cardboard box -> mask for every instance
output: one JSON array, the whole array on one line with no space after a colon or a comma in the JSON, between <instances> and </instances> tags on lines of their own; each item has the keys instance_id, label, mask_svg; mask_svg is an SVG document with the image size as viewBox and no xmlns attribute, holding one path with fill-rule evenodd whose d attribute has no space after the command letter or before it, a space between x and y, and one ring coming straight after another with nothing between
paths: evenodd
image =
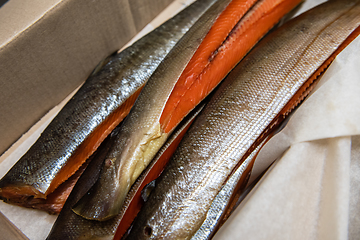
<instances>
[{"instance_id":1,"label":"cardboard box","mask_svg":"<svg viewBox=\"0 0 360 240\"><path fill-rule=\"evenodd\" d=\"M119 49L126 43L173 0L107 0L103 1L71 0L38 0L30 1L12 0L4 4L0 9L0 103L0 136L0 154L10 147L14 142L47 112L61 101L84 81L101 59Z\"/></svg>"}]
</instances>

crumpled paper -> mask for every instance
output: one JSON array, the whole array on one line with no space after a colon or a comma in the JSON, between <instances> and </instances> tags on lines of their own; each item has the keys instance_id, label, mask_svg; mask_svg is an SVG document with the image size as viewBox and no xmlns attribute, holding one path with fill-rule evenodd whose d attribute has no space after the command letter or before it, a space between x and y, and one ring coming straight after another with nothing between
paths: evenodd
<instances>
[{"instance_id":1,"label":"crumpled paper","mask_svg":"<svg viewBox=\"0 0 360 240\"><path fill-rule=\"evenodd\" d=\"M360 40L359 38L341 53L327 71L320 83L321 87L295 112L285 129L271 140L261 151L256 161L253 172L253 179L260 173L273 161L278 160L256 186L215 236L214 239L343 239L349 238L357 239L360 233L360 217L358 217L360 197L356 187L360 184L360 162L356 156L360 156L360 121L359 98L360 84L359 55ZM56 217L40 211L9 205L0 201L0 211L22 231L30 239L45 239L54 222ZM67 101L56 107L19 140L12 148L0 157L0 176L1 178L31 145L50 121ZM140 36L151 30L179 10L189 4L193 0L176 0L172 5L141 32ZM316 5L325 0L307 0L300 9L299 13Z\"/></svg>"}]
</instances>

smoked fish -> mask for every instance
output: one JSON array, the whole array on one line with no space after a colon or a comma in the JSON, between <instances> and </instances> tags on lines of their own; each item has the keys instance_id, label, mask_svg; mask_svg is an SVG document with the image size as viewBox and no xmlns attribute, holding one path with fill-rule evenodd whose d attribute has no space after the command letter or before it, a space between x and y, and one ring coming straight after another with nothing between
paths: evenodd
<instances>
[{"instance_id":1,"label":"smoked fish","mask_svg":"<svg viewBox=\"0 0 360 240\"><path fill-rule=\"evenodd\" d=\"M135 220L127 239L191 239L202 224L213 201L226 182L238 168L245 165L251 167L251 162L245 163L248 157L269 135L306 96L337 54L360 33L360 0L330 0L290 21L264 38L228 76L187 132L166 168L157 181L157 185ZM197 236L196 239L204 239L212 237L205 235ZM242 182L248 178L244 175Z\"/></svg>"},{"instance_id":2,"label":"smoked fish","mask_svg":"<svg viewBox=\"0 0 360 240\"><path fill-rule=\"evenodd\" d=\"M131 186L146 167L174 129L188 113L212 91L226 75L246 54L280 19L297 5L301 0L220 0L213 4L209 9L180 40L169 53L153 74L144 88L127 118L125 119L117 141L109 152L106 161L112 161L111 166L103 168L100 178L94 186L73 208L76 213L85 218L103 221L109 219L118 214L126 196Z\"/></svg>"},{"instance_id":3,"label":"smoked fish","mask_svg":"<svg viewBox=\"0 0 360 240\"><path fill-rule=\"evenodd\" d=\"M50 213L58 213L74 184L63 183L72 176L95 150L110 132L119 124L129 111L145 83L160 63L175 44L215 0L199 0L123 51L111 56L104 62L104 66L92 74L78 91L53 120L33 145L9 171L0 181L0 198L4 201L18 205L46 210ZM66 193L56 190L66 188ZM76 182L77 177L72 181Z\"/></svg>"},{"instance_id":4,"label":"smoked fish","mask_svg":"<svg viewBox=\"0 0 360 240\"><path fill-rule=\"evenodd\" d=\"M47 238L48 240L79 239L113 239L115 234L120 238L127 230L130 226L132 222L143 203L141 196L141 191L145 185L157 178L164 166L168 161L178 145L184 134L200 111L204 105L199 106L180 124L157 154L146 170L137 180L131 189L119 214L113 218L106 221L96 221L86 219L76 214L72 211L72 207L91 187L96 181L100 173L101 167L105 164L104 159L108 150L115 140L121 126L118 126L104 141L95 153L90 157L92 161L80 177L54 224ZM161 171L151 171L155 168Z\"/></svg>"}]
</instances>

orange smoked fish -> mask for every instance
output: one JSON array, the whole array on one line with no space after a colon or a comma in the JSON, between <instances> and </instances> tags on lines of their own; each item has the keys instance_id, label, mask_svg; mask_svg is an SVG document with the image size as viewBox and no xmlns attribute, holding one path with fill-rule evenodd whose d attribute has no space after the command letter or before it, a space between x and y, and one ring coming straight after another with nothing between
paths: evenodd
<instances>
[{"instance_id":1,"label":"orange smoked fish","mask_svg":"<svg viewBox=\"0 0 360 240\"><path fill-rule=\"evenodd\" d=\"M327 67L339 52L360 34L360 1L352 0L331 0L292 20L262 40L252 52L231 72L187 132L166 168L157 181L157 185L134 222L128 239L206 239L214 233L209 229L216 230L210 221L198 235L197 231L203 223L212 203L228 179L238 167L251 168L251 161L245 161L269 135L303 99L313 87L319 76ZM224 208L218 201L214 209L223 209L216 213L221 214ZM242 180L246 180L246 170ZM231 191L229 194L227 201L231 199Z\"/></svg>"},{"instance_id":2,"label":"orange smoked fish","mask_svg":"<svg viewBox=\"0 0 360 240\"><path fill-rule=\"evenodd\" d=\"M262 36L270 30L281 18L298 4L301 0L219 0L204 14L174 47L150 78L129 115L125 120L118 138L117 142L108 154L106 161L110 163L103 168L101 176L95 185L73 209L78 214L88 219L105 220L117 215L131 186L139 175L143 171L177 125L192 109L214 89L225 76L245 55Z\"/></svg>"},{"instance_id":3,"label":"orange smoked fish","mask_svg":"<svg viewBox=\"0 0 360 240\"><path fill-rule=\"evenodd\" d=\"M48 126L37 141L0 181L0 198L11 203L23 206L42 209L52 213L58 213L62 207L73 185L64 182L72 176L96 149L104 139L128 113L144 84L158 65L174 45L215 0L200 0L165 23L123 51L110 57L101 69L90 76L84 84ZM61 191L65 188L67 192Z\"/></svg>"}]
</instances>

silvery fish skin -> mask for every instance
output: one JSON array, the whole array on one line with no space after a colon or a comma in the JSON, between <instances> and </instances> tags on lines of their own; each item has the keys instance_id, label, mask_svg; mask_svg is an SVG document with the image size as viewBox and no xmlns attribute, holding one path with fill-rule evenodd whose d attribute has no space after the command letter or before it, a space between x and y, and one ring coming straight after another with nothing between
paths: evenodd
<instances>
[{"instance_id":1,"label":"silvery fish skin","mask_svg":"<svg viewBox=\"0 0 360 240\"><path fill-rule=\"evenodd\" d=\"M116 127L113 131L103 142L96 151L90 158L90 162L88 166L80 177L66 201L47 238L48 239L112 239L117 223L117 219L113 219L105 222L91 221L84 219L72 212L71 208L91 187L97 180L103 164L103 160L115 137L118 131L119 127Z\"/></svg>"},{"instance_id":2,"label":"silvery fish skin","mask_svg":"<svg viewBox=\"0 0 360 240\"><path fill-rule=\"evenodd\" d=\"M309 78L325 69L324 63L329 64L329 59L337 49L341 49L342 44L356 28L359 35L360 15L360 3L356 1L343 1L337 0L326 3L296 18L266 37L229 75L191 127L183 139L168 166L158 180L158 183L135 221L127 239L190 239L202 224L213 201L230 175L266 137L271 129L277 125L299 100L292 97L300 91L306 92ZM207 235L199 239L207 239ZM286 104L290 102L291 106Z\"/></svg>"},{"instance_id":3,"label":"silvery fish skin","mask_svg":"<svg viewBox=\"0 0 360 240\"><path fill-rule=\"evenodd\" d=\"M238 197L242 196L247 181L243 179L249 177L251 172L252 167L257 154L263 145L259 145L241 164L238 168L229 178L214 199L206 215L206 217L200 227L192 237L191 240L211 239L217 231L221 226L223 222L227 219L230 214L238 201Z\"/></svg>"},{"instance_id":4,"label":"silvery fish skin","mask_svg":"<svg viewBox=\"0 0 360 240\"><path fill-rule=\"evenodd\" d=\"M111 57L103 68L91 76L43 132L38 140L29 150L0 181L0 197L1 195L1 188L15 186L28 186L36 197L44 197L49 194L49 188L54 179L72 156L78 153L79 146L91 136L98 126L108 119L127 99L142 87L166 55L208 7L215 0L200 0L195 3L123 51ZM92 152L88 152L86 156L90 156Z\"/></svg>"},{"instance_id":5,"label":"silvery fish skin","mask_svg":"<svg viewBox=\"0 0 360 240\"><path fill-rule=\"evenodd\" d=\"M205 105L208 99L208 97L198 105L186 116L176 128L164 145L161 148L154 158L138 178L132 186L124 202L119 215L123 217L119 225L114 239L121 239L128 231L133 221L143 205L147 200L149 195L154 187L157 178L161 173L165 167L181 141L183 137L193 122L196 117L201 111Z\"/></svg>"},{"instance_id":6,"label":"silvery fish skin","mask_svg":"<svg viewBox=\"0 0 360 240\"><path fill-rule=\"evenodd\" d=\"M162 156L164 152L168 150L175 141L177 141L177 138L182 136L184 130L186 130L193 121L193 120L199 113L203 106L204 105L200 105L180 124L154 158L149 166L143 174L138 178L136 183L132 187L119 214L113 218L106 221L98 221L88 220L79 216L72 211L72 207L91 187L96 181L100 173L107 152L115 140L121 126L120 124L104 141L95 153L90 157L92 161L90 161L89 165L80 177L52 228L47 238L48 240L77 239L113 239L118 227L121 223L128 208L135 194L139 191L143 181L147 174Z\"/></svg>"},{"instance_id":7,"label":"silvery fish skin","mask_svg":"<svg viewBox=\"0 0 360 240\"><path fill-rule=\"evenodd\" d=\"M117 141L109 152L106 162L111 160L112 164L102 170L101 176L99 180L84 198L80 200L73 210L78 214L88 219L94 219L103 221L117 215L131 186L153 158L172 132L166 133L162 132L159 121L162 112L167 100L179 77L194 53L220 13L222 12L231 0L221 0L209 5L209 8L179 42L175 46L169 53L153 74L141 93L130 113L124 121L122 128Z\"/></svg>"}]
</instances>

